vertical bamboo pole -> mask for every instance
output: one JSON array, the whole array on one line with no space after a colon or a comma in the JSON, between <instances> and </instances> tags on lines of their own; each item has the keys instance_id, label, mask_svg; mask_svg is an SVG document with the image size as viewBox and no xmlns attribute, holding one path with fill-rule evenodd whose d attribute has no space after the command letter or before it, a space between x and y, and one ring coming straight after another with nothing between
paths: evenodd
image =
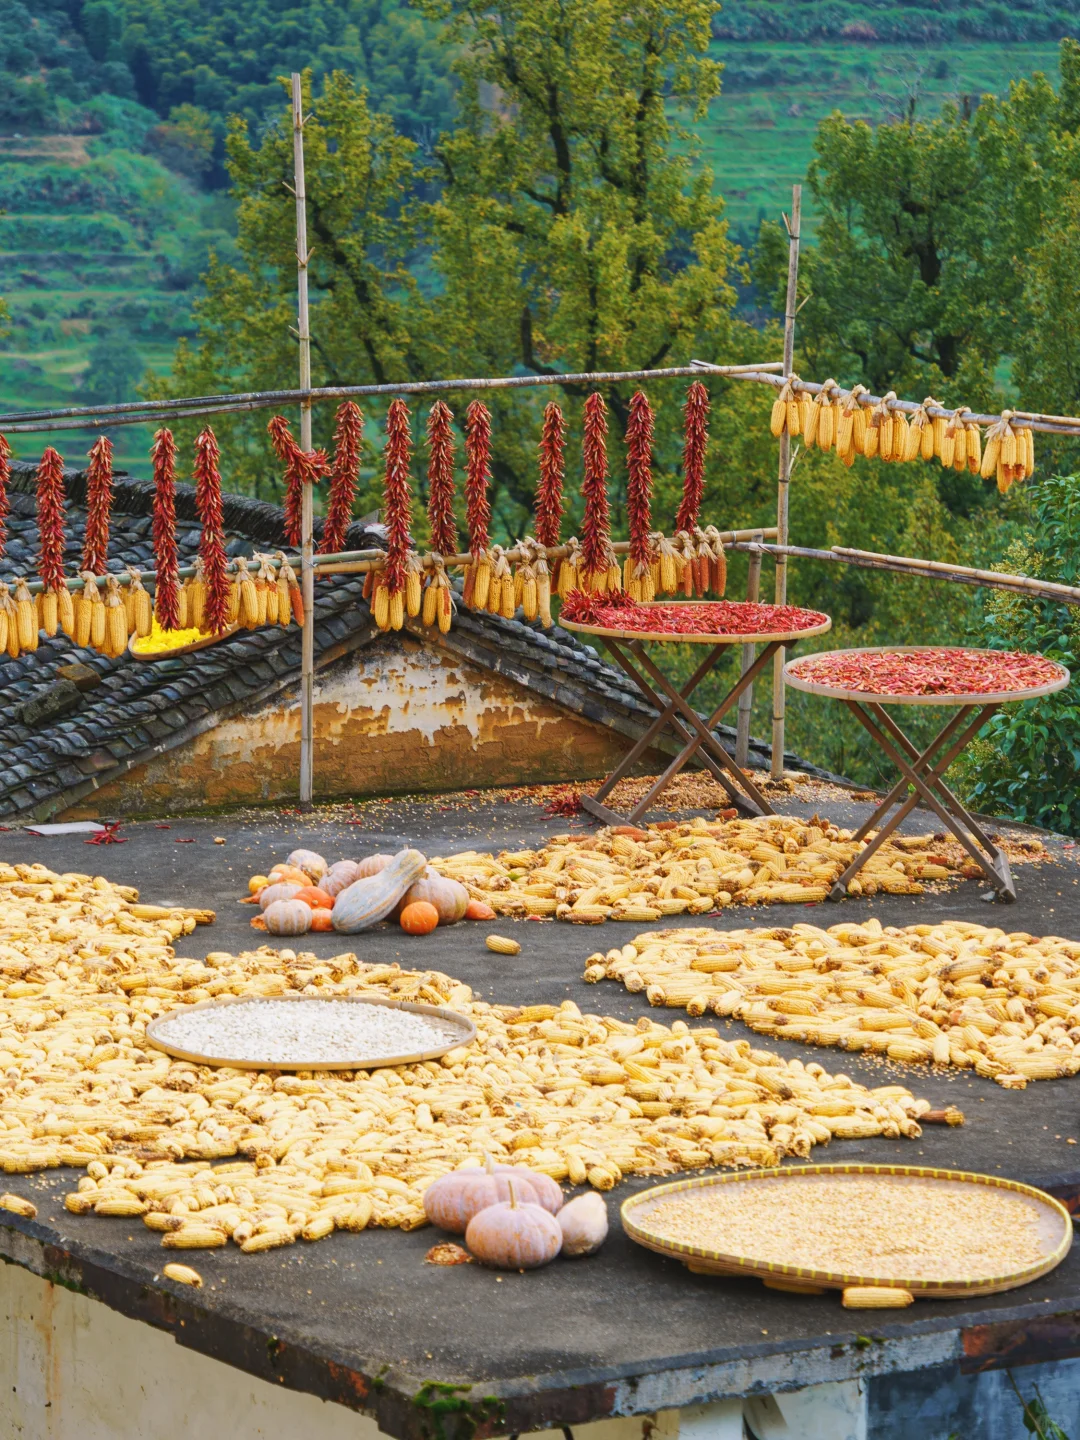
<instances>
[{"instance_id":1,"label":"vertical bamboo pole","mask_svg":"<svg viewBox=\"0 0 1080 1440\"><path fill-rule=\"evenodd\" d=\"M302 493L301 586L304 608L304 623L302 629L301 724L300 804L310 808L313 798L313 739L314 607L313 545L313 506L312 485L304 484ZM304 121L301 76L295 72L291 75L294 142L294 165L298 291L299 386L303 392L311 389L310 342L307 269L309 256L306 229L306 201L303 132ZM301 400L300 445L305 452L312 449L311 401Z\"/></svg>"},{"instance_id":2,"label":"vertical bamboo pole","mask_svg":"<svg viewBox=\"0 0 1080 1440\"><path fill-rule=\"evenodd\" d=\"M789 259L786 296L783 360L783 374L789 377L793 368L801 212L801 184L792 187L792 204L789 230ZM783 676L785 650L780 648L774 657L772 742L771 749L771 773L774 778L782 778L784 763L786 700ZM777 546L788 545L789 521L789 486L791 463L790 438L785 427L779 443L777 519ZM775 586L775 600L778 605L785 605L787 596L787 557L779 554L776 559Z\"/></svg>"},{"instance_id":3,"label":"vertical bamboo pole","mask_svg":"<svg viewBox=\"0 0 1080 1440\"><path fill-rule=\"evenodd\" d=\"M735 761L740 768L747 768L749 757L749 743L753 697L752 683L740 695L738 703ZM760 551L750 553L747 584L747 601L755 603L759 600L762 557ZM741 646L741 674L745 673L753 664L756 648L752 643ZM759 541L764 538L759 535L754 538Z\"/></svg>"}]
</instances>

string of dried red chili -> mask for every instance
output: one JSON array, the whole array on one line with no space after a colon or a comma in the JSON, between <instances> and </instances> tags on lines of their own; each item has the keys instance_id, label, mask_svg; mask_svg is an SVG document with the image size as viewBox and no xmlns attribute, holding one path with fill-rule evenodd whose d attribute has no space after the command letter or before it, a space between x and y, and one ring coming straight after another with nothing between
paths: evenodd
<instances>
[{"instance_id":1,"label":"string of dried red chili","mask_svg":"<svg viewBox=\"0 0 1080 1440\"><path fill-rule=\"evenodd\" d=\"M696 523L704 493L705 458L708 438L709 395L701 381L695 381L689 387L684 409L684 432L683 465L684 479L682 500L677 513L675 525L676 530L691 531Z\"/></svg>"},{"instance_id":2,"label":"string of dried red chili","mask_svg":"<svg viewBox=\"0 0 1080 1440\"><path fill-rule=\"evenodd\" d=\"M411 546L410 535L411 507L409 476L411 441L408 406L403 399L394 399L388 409L384 455L385 467L385 522L387 533L384 575L389 595L402 594L406 584L406 558Z\"/></svg>"},{"instance_id":3,"label":"string of dried red chili","mask_svg":"<svg viewBox=\"0 0 1080 1440\"><path fill-rule=\"evenodd\" d=\"M794 606L747 602L718 601L696 604L681 603L641 605L622 591L600 596L575 589L562 604L561 618L572 622L612 629L675 635L738 635L788 633L812 629L827 622L828 617L822 613Z\"/></svg>"},{"instance_id":4,"label":"string of dried red chili","mask_svg":"<svg viewBox=\"0 0 1080 1440\"><path fill-rule=\"evenodd\" d=\"M630 559L636 564L647 565L651 559L649 536L651 526L652 450L654 426L653 411L646 395L638 390L631 399L626 435L627 453L627 506L629 526Z\"/></svg>"},{"instance_id":5,"label":"string of dried red chili","mask_svg":"<svg viewBox=\"0 0 1080 1440\"><path fill-rule=\"evenodd\" d=\"M175 465L176 447L173 435L168 428L162 428L155 433L151 451L154 485L152 532L155 561L155 612L159 625L166 630L180 629L180 589L176 532L175 493Z\"/></svg>"},{"instance_id":6,"label":"string of dried red chili","mask_svg":"<svg viewBox=\"0 0 1080 1440\"><path fill-rule=\"evenodd\" d=\"M833 652L800 660L789 668L800 679L861 694L897 696L966 695L1021 692L1053 684L1065 676L1064 667L1038 654L939 647L929 647L914 651Z\"/></svg>"},{"instance_id":7,"label":"string of dried red chili","mask_svg":"<svg viewBox=\"0 0 1080 1440\"><path fill-rule=\"evenodd\" d=\"M87 518L85 527L82 569L98 576L106 573L112 494L112 445L107 436L101 436L89 451L89 464L87 470Z\"/></svg>"},{"instance_id":8,"label":"string of dried red chili","mask_svg":"<svg viewBox=\"0 0 1080 1440\"><path fill-rule=\"evenodd\" d=\"M313 484L330 470L329 461L325 451L320 449L305 452L291 434L288 421L282 416L273 416L267 427L275 453L285 468L284 526L287 542L294 547L302 543L302 521L303 489L305 484Z\"/></svg>"},{"instance_id":9,"label":"string of dried red chili","mask_svg":"<svg viewBox=\"0 0 1080 1440\"><path fill-rule=\"evenodd\" d=\"M362 447L363 421L362 413L354 401L346 400L338 407L334 437L334 457L331 470L330 491L320 554L335 554L345 551L359 475Z\"/></svg>"},{"instance_id":10,"label":"string of dried red chili","mask_svg":"<svg viewBox=\"0 0 1080 1440\"><path fill-rule=\"evenodd\" d=\"M10 466L11 448L6 438L0 433L0 559L6 553L7 533L6 519L9 513L9 498L8 491L10 476Z\"/></svg>"},{"instance_id":11,"label":"string of dried red chili","mask_svg":"<svg viewBox=\"0 0 1080 1440\"><path fill-rule=\"evenodd\" d=\"M60 591L64 578L64 525L65 491L63 475L63 459L53 447L47 447L43 454L36 474L36 503L40 542L38 573L46 591Z\"/></svg>"},{"instance_id":12,"label":"string of dried red chili","mask_svg":"<svg viewBox=\"0 0 1080 1440\"><path fill-rule=\"evenodd\" d=\"M559 546L563 505L563 485L565 470L566 425L562 410L556 402L552 401L545 405L539 449L539 479L535 504L535 537L543 547L552 548Z\"/></svg>"},{"instance_id":13,"label":"string of dried red chili","mask_svg":"<svg viewBox=\"0 0 1080 1440\"><path fill-rule=\"evenodd\" d=\"M610 515L607 492L606 405L601 392L593 392L586 399L584 410L583 463L583 479L584 515L582 529L581 571L586 576L598 577L604 574L609 564Z\"/></svg>"},{"instance_id":14,"label":"string of dried red chili","mask_svg":"<svg viewBox=\"0 0 1080 1440\"><path fill-rule=\"evenodd\" d=\"M229 585L225 544L220 473L219 469L220 451L212 429L208 427L200 433L195 443L194 475L196 484L196 508L202 527L199 549L206 587L204 623L208 633L219 634L229 627Z\"/></svg>"},{"instance_id":15,"label":"string of dried red chili","mask_svg":"<svg viewBox=\"0 0 1080 1440\"><path fill-rule=\"evenodd\" d=\"M467 408L465 426L466 476L466 518L470 553L477 556L487 551L490 544L489 528L491 517L488 489L491 473L490 465L491 445L491 414L481 401L475 400Z\"/></svg>"},{"instance_id":16,"label":"string of dried red chili","mask_svg":"<svg viewBox=\"0 0 1080 1440\"><path fill-rule=\"evenodd\" d=\"M437 400L430 409L427 421L427 433L429 452L428 471L428 513L431 548L444 556L457 553L458 537L454 509L455 485L455 450L453 428L453 414L444 401Z\"/></svg>"}]
</instances>

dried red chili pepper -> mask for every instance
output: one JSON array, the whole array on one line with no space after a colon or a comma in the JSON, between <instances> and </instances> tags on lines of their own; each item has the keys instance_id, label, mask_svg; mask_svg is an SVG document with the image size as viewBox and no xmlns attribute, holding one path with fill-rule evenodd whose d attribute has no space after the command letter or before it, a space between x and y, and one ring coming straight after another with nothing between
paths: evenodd
<instances>
[{"instance_id":1,"label":"dried red chili pepper","mask_svg":"<svg viewBox=\"0 0 1080 1440\"><path fill-rule=\"evenodd\" d=\"M320 554L334 554L344 552L358 482L362 448L363 422L362 413L354 401L346 400L338 407L334 437L334 456L331 472L330 489Z\"/></svg>"},{"instance_id":2,"label":"dried red chili pepper","mask_svg":"<svg viewBox=\"0 0 1080 1440\"><path fill-rule=\"evenodd\" d=\"M204 623L208 633L219 634L228 629L230 590L225 545L220 472L219 467L220 451L212 430L208 425L195 441L194 475L196 484L196 508L202 527L199 550L203 563L206 588Z\"/></svg>"},{"instance_id":3,"label":"dried red chili pepper","mask_svg":"<svg viewBox=\"0 0 1080 1440\"><path fill-rule=\"evenodd\" d=\"M267 428L276 454L285 467L284 527L288 544L298 547L302 542L302 520L303 488L305 484L312 484L331 470L325 450L318 449L306 453L291 435L287 419L276 415L269 422Z\"/></svg>"},{"instance_id":4,"label":"dried red chili pepper","mask_svg":"<svg viewBox=\"0 0 1080 1440\"><path fill-rule=\"evenodd\" d=\"M458 537L454 509L455 487L455 453L452 412L445 402L437 400L430 409L427 422L427 431L429 451L428 476L429 491L428 508L431 548L444 556L457 553Z\"/></svg>"},{"instance_id":5,"label":"dried red chili pepper","mask_svg":"<svg viewBox=\"0 0 1080 1440\"><path fill-rule=\"evenodd\" d=\"M556 402L549 402L544 408L542 431L539 449L539 480L535 504L535 535L539 544L547 548L554 548L559 545L563 504L563 485L565 470L565 453L566 427L562 410Z\"/></svg>"},{"instance_id":6,"label":"dried red chili pepper","mask_svg":"<svg viewBox=\"0 0 1080 1440\"><path fill-rule=\"evenodd\" d=\"M646 395L639 391L632 396L626 434L627 452L627 504L629 527L630 560L636 564L647 565L651 559L649 536L651 528L652 450L654 423L653 411Z\"/></svg>"},{"instance_id":7,"label":"dried red chili pepper","mask_svg":"<svg viewBox=\"0 0 1080 1440\"><path fill-rule=\"evenodd\" d=\"M799 678L834 688L870 695L909 696L1017 693L1055 683L1065 675L1063 667L1041 655L941 647L929 647L915 651L839 652L807 657L790 668Z\"/></svg>"},{"instance_id":8,"label":"dried red chili pepper","mask_svg":"<svg viewBox=\"0 0 1080 1440\"><path fill-rule=\"evenodd\" d=\"M607 490L606 405L600 392L593 392L587 397L584 408L583 477L584 516L583 521L581 571L594 582L606 572L609 564L610 520Z\"/></svg>"},{"instance_id":9,"label":"dried red chili pepper","mask_svg":"<svg viewBox=\"0 0 1080 1440\"><path fill-rule=\"evenodd\" d=\"M175 442L170 429L162 428L155 433L151 451L155 492L153 506L153 541L155 561L155 613L162 630L180 629L180 592L175 507Z\"/></svg>"},{"instance_id":10,"label":"dried red chili pepper","mask_svg":"<svg viewBox=\"0 0 1080 1440\"><path fill-rule=\"evenodd\" d=\"M84 536L84 548L81 568L98 576L106 573L112 493L112 445L107 436L101 436L90 450L87 471L87 517Z\"/></svg>"},{"instance_id":11,"label":"dried red chili pepper","mask_svg":"<svg viewBox=\"0 0 1080 1440\"><path fill-rule=\"evenodd\" d=\"M675 530L691 531L696 523L704 492L704 473L708 433L709 397L705 386L699 381L695 381L689 387L685 404L683 462L684 480L682 500L676 517Z\"/></svg>"},{"instance_id":12,"label":"dried red chili pepper","mask_svg":"<svg viewBox=\"0 0 1080 1440\"><path fill-rule=\"evenodd\" d=\"M821 613L795 606L780 606L761 603L717 601L698 604L663 604L641 605L623 592L599 596L575 589L562 603L561 618L573 622L607 628L676 635L712 634L738 636L756 634L787 633L813 629L827 621L828 617Z\"/></svg>"},{"instance_id":13,"label":"dried red chili pepper","mask_svg":"<svg viewBox=\"0 0 1080 1440\"><path fill-rule=\"evenodd\" d=\"M476 399L467 407L465 427L466 473L466 518L470 554L478 557L490 547L489 531L491 512L488 496L488 487L491 476L490 464L491 444L491 416L486 406Z\"/></svg>"},{"instance_id":14,"label":"dried red chili pepper","mask_svg":"<svg viewBox=\"0 0 1080 1440\"><path fill-rule=\"evenodd\" d=\"M63 459L53 447L47 447L43 454L37 470L36 485L37 518L40 537L40 553L38 573L46 591L60 591L64 577L64 527L65 491L63 475Z\"/></svg>"},{"instance_id":15,"label":"dried red chili pepper","mask_svg":"<svg viewBox=\"0 0 1080 1440\"><path fill-rule=\"evenodd\" d=\"M388 409L384 455L385 465L385 520L387 535L384 575L390 596L404 592L406 581L406 558L411 547L410 532L411 510L409 475L411 440L408 406L403 399L393 400Z\"/></svg>"},{"instance_id":16,"label":"dried red chili pepper","mask_svg":"<svg viewBox=\"0 0 1080 1440\"><path fill-rule=\"evenodd\" d=\"M6 549L7 535L6 520L9 513L9 503L8 490L10 475L10 463L11 451L10 446L5 437L0 433L0 559L4 556Z\"/></svg>"}]
</instances>

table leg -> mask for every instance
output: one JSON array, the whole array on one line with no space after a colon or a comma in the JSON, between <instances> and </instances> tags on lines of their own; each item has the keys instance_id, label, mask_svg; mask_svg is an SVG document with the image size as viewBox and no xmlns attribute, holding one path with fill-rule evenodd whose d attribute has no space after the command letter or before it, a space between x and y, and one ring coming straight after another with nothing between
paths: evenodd
<instances>
[{"instance_id":1,"label":"table leg","mask_svg":"<svg viewBox=\"0 0 1080 1440\"><path fill-rule=\"evenodd\" d=\"M907 748L917 770L930 763L933 755L941 745L947 743L971 709L961 708L941 733L934 738L921 754L905 739ZM909 782L902 776L880 803L871 816L859 827L853 839L860 842L871 829L877 828L879 818L887 814L891 807L908 788ZM856 702L844 701L847 708L861 720L861 712Z\"/></svg>"},{"instance_id":2,"label":"table leg","mask_svg":"<svg viewBox=\"0 0 1080 1440\"><path fill-rule=\"evenodd\" d=\"M872 842L855 858L835 884L830 898L839 899L852 879L914 807L921 796L1004 898L1014 901L1016 894L1007 857L985 834L956 797L941 783L941 775L999 707L992 704L980 707L974 719L956 736L960 724L978 707L966 705L921 755L908 737L903 736L903 748L916 759L912 766L886 735L900 728L882 713L883 707L868 702L865 711L857 702L847 701L848 707L904 777L901 785L910 784L915 791L879 830ZM893 800L888 796L858 833L865 834L886 811ZM895 787L889 796L896 797L901 787ZM935 792L942 793L943 804ZM941 755L943 744L949 748Z\"/></svg>"}]
</instances>

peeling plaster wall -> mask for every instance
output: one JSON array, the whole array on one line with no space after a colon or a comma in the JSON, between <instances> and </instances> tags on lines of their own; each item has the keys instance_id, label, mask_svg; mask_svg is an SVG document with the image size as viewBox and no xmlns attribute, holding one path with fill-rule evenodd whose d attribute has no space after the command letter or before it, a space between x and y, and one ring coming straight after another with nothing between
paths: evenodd
<instances>
[{"instance_id":1,"label":"peeling plaster wall","mask_svg":"<svg viewBox=\"0 0 1080 1440\"><path fill-rule=\"evenodd\" d=\"M403 636L379 641L317 674L315 684L315 793L321 798L430 791L590 778L605 774L626 750L624 739L509 681ZM108 783L65 813L67 819L273 802L296 797L298 785L300 724L298 685L252 712L232 719Z\"/></svg>"}]
</instances>

